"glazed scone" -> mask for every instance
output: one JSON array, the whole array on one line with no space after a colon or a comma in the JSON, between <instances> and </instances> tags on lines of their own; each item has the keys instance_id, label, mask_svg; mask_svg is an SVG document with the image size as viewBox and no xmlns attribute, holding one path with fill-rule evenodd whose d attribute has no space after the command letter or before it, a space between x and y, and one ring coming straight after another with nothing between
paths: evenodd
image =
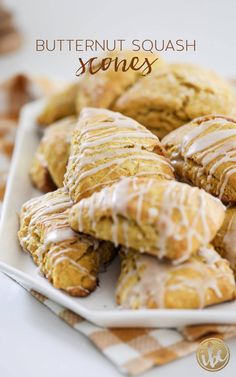
<instances>
[{"instance_id":1,"label":"glazed scone","mask_svg":"<svg viewBox=\"0 0 236 377\"><path fill-rule=\"evenodd\" d=\"M208 246L202 248L193 256L187 261L180 265L176 266L172 264L158 261L151 256L139 254L131 250L125 250L122 254L121 274L117 285L116 298L117 304L126 309L160 308L179 309L196 309L231 300L235 298L235 283L233 273L229 266L228 260L222 259L212 247Z\"/></svg>"},{"instance_id":2,"label":"glazed scone","mask_svg":"<svg viewBox=\"0 0 236 377\"><path fill-rule=\"evenodd\" d=\"M87 108L82 110L73 138L71 151L64 183L68 190L70 196L75 203L84 198L90 196L94 191L99 191L104 187L109 186L123 177L128 176L151 176L158 179L174 179L173 170L168 160L163 156L164 150L157 137L137 122L120 114L103 109Z\"/></svg>"},{"instance_id":3,"label":"glazed scone","mask_svg":"<svg viewBox=\"0 0 236 377\"><path fill-rule=\"evenodd\" d=\"M204 117L198 118L167 135L163 140L165 148L178 176L183 180L190 182L194 185L203 188L210 193L218 197L225 202L236 202L236 119L220 115L209 115Z\"/></svg>"},{"instance_id":4,"label":"glazed scone","mask_svg":"<svg viewBox=\"0 0 236 377\"><path fill-rule=\"evenodd\" d=\"M80 90L77 95L76 104L77 114L85 107L96 107L109 109L114 103L127 89L133 85L142 77L144 77L145 73L142 69L139 70L129 69L124 72L121 69L123 65L122 59L127 59L127 64L128 66L132 58L137 57L141 60L137 65L139 68L144 62L146 58L152 63L155 59L159 59L151 65L152 72L157 70L165 64L163 61L158 55L147 52L120 51L115 51L101 57L111 58L113 61L117 56L120 63L119 68L116 72L112 67L104 71L101 70L94 75L86 74L81 81L80 86ZM145 69L146 65L142 67Z\"/></svg>"},{"instance_id":5,"label":"glazed scone","mask_svg":"<svg viewBox=\"0 0 236 377\"><path fill-rule=\"evenodd\" d=\"M189 64L170 64L159 68L154 74L149 75L141 80L126 91L118 99L113 105L112 109L120 112L136 120L148 128L160 138L162 138L171 131L175 129L197 117L213 113L230 114L235 113L235 96L229 84L214 73L203 68Z\"/></svg>"},{"instance_id":6,"label":"glazed scone","mask_svg":"<svg viewBox=\"0 0 236 377\"><path fill-rule=\"evenodd\" d=\"M225 214L225 218L221 228L217 233L212 243L221 256L229 261L231 267L236 277L236 206L231 206L233 207L228 207Z\"/></svg>"},{"instance_id":7,"label":"glazed scone","mask_svg":"<svg viewBox=\"0 0 236 377\"><path fill-rule=\"evenodd\" d=\"M225 208L221 202L204 191L176 181L164 181L147 178L125 178L112 186L100 191L74 205L70 211L69 220L72 229L89 234L98 238L111 241L116 245L123 245L134 249L140 252L144 252L155 255L158 259L167 259L179 263L187 259L203 245L211 241L222 224L224 219Z\"/></svg>"},{"instance_id":8,"label":"glazed scone","mask_svg":"<svg viewBox=\"0 0 236 377\"><path fill-rule=\"evenodd\" d=\"M18 233L19 240L23 249L31 254L35 263L39 266L40 271L49 279L56 288L61 289L73 296L86 296L96 288L97 284L97 278L100 266L109 262L114 255L115 249L113 245L108 242L98 241L91 237L73 232L68 223L68 212L73 204L65 190L62 188L55 191L30 200L23 205L20 215L20 229Z\"/></svg>"},{"instance_id":9,"label":"glazed scone","mask_svg":"<svg viewBox=\"0 0 236 377\"><path fill-rule=\"evenodd\" d=\"M68 86L63 90L49 97L42 111L38 117L38 122L41 127L46 127L51 124L62 118L72 115L76 114L75 102L77 94L79 90L78 83L73 83Z\"/></svg>"},{"instance_id":10,"label":"glazed scone","mask_svg":"<svg viewBox=\"0 0 236 377\"><path fill-rule=\"evenodd\" d=\"M51 191L58 187L62 187L70 152L70 147L73 133L77 119L76 117L70 116L58 121L47 128L37 150L30 170L30 176L33 183L40 191L46 192Z\"/></svg>"}]
</instances>

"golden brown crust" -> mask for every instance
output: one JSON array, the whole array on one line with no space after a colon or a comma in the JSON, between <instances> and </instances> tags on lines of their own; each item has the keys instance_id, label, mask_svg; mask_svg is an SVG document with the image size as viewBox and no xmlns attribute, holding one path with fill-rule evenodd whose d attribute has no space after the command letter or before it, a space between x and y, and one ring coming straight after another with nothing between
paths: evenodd
<instances>
[{"instance_id":1,"label":"golden brown crust","mask_svg":"<svg viewBox=\"0 0 236 377\"><path fill-rule=\"evenodd\" d=\"M38 117L38 122L41 127L46 127L51 124L58 120L71 115L75 115L76 113L75 105L75 101L79 88L78 84L74 83L65 88L64 90L49 97L42 111Z\"/></svg>"},{"instance_id":2,"label":"golden brown crust","mask_svg":"<svg viewBox=\"0 0 236 377\"><path fill-rule=\"evenodd\" d=\"M105 71L100 71L95 74L96 75L86 74L81 82L81 89L77 95L76 104L77 114L85 107L111 108L116 99L120 97L126 90L137 82L141 78L143 74L142 70L136 70L130 69L124 72L121 69L122 65L121 63L122 59L127 59L128 65L133 57L137 57L140 59L139 66L143 63L145 58L148 58L152 63L155 59L159 59L152 65L152 70L157 70L165 64L159 56L151 53L145 52L121 51L123 52L115 51L105 55L106 58L114 59L118 57L120 64L118 72L112 68Z\"/></svg>"},{"instance_id":3,"label":"golden brown crust","mask_svg":"<svg viewBox=\"0 0 236 377\"><path fill-rule=\"evenodd\" d=\"M225 214L225 218L222 226L217 233L212 243L221 256L226 259L230 262L230 265L236 277L236 206L231 206L233 207L228 207Z\"/></svg>"},{"instance_id":4,"label":"golden brown crust","mask_svg":"<svg viewBox=\"0 0 236 377\"><path fill-rule=\"evenodd\" d=\"M180 179L188 181L197 186L203 188L210 193L217 196L225 202L236 202L236 171L235 167L236 157L236 150L235 146L236 136L236 119L221 115L209 115L204 117L198 118L167 135L163 140L163 144L167 150L168 155L176 172Z\"/></svg>"},{"instance_id":5,"label":"golden brown crust","mask_svg":"<svg viewBox=\"0 0 236 377\"><path fill-rule=\"evenodd\" d=\"M157 137L145 128L133 120L118 113L103 109L85 108L81 113L78 125L75 130L72 142L71 153L65 177L65 184L73 201L77 202L83 198L90 196L94 191L99 191L104 187L109 186L123 177L128 176L150 176L160 179L174 179L172 168L169 162L165 157L160 155L165 153Z\"/></svg>"},{"instance_id":6,"label":"golden brown crust","mask_svg":"<svg viewBox=\"0 0 236 377\"><path fill-rule=\"evenodd\" d=\"M33 184L37 189L44 193L45 193L56 190L56 186L52 179L52 178L48 170L47 164L45 159L44 159L42 146L40 145L38 148L36 153L33 159L32 164L30 171L30 177Z\"/></svg>"},{"instance_id":7,"label":"golden brown crust","mask_svg":"<svg viewBox=\"0 0 236 377\"><path fill-rule=\"evenodd\" d=\"M154 308L187 309L196 309L226 301L231 300L235 298L235 283L232 271L229 267L228 262L220 257L211 246L200 249L196 255L191 257L187 262L177 266L158 261L154 258L145 254L141 255L131 250L125 251L122 255L122 265L116 293L116 300L118 304L127 309Z\"/></svg>"},{"instance_id":8,"label":"golden brown crust","mask_svg":"<svg viewBox=\"0 0 236 377\"><path fill-rule=\"evenodd\" d=\"M229 84L212 72L197 66L189 64L169 64L155 71L155 73L143 78L120 96L112 108L113 109L133 118L154 132L158 137L162 138L171 131L197 117L212 113L227 114L231 114L235 112L235 96Z\"/></svg>"},{"instance_id":9,"label":"golden brown crust","mask_svg":"<svg viewBox=\"0 0 236 377\"><path fill-rule=\"evenodd\" d=\"M221 202L203 191L175 181L163 181L147 178L126 178L110 187L105 188L100 193L95 193L89 198L85 199L74 205L70 211L69 220L71 226L74 230L83 232L105 240L113 241L116 245L120 244L137 250L141 252L146 252L154 255L161 259L165 258L179 263L188 258L202 246L212 240L223 222L225 209Z\"/></svg>"},{"instance_id":10,"label":"golden brown crust","mask_svg":"<svg viewBox=\"0 0 236 377\"><path fill-rule=\"evenodd\" d=\"M56 122L54 124L47 128L38 148L34 157L30 171L30 175L33 183L40 191L47 192L54 190L58 187L62 187L67 164L69 158L71 141L77 117L71 116Z\"/></svg>"},{"instance_id":11,"label":"golden brown crust","mask_svg":"<svg viewBox=\"0 0 236 377\"><path fill-rule=\"evenodd\" d=\"M73 232L70 227L68 221L68 211L73 204L65 190L61 188L51 193L32 199L24 204L21 211L20 220L20 228L18 235L21 246L32 255L35 263L39 266L40 270L52 283L56 288L61 289L74 296L86 296L97 287L97 278L100 266L104 263L108 263L114 255L114 247L111 243L105 242L100 242L90 237Z\"/></svg>"},{"instance_id":12,"label":"golden brown crust","mask_svg":"<svg viewBox=\"0 0 236 377\"><path fill-rule=\"evenodd\" d=\"M117 57L120 63L119 69L116 71L112 68L105 71L101 70L93 75L88 73L83 76L79 83L71 84L64 90L51 96L48 100L38 119L40 126L45 127L49 125L57 120L70 115L79 114L84 107L101 107L110 108L118 97L138 80L143 74L143 69L137 70L130 69L124 72L121 69L123 59L127 59L129 65L132 57L137 57L140 59L139 66L144 63L146 57L148 58L151 64L156 58L157 60L151 67L153 72L155 71L165 64L159 56L148 52L143 52L121 51L123 52L114 51L102 57L114 59ZM101 61L98 62L96 68L99 66Z\"/></svg>"}]
</instances>

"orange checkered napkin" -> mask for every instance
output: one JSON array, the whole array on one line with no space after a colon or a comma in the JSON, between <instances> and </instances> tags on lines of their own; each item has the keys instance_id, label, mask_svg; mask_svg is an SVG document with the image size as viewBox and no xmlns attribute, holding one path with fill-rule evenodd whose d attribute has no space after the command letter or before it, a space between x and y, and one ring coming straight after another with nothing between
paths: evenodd
<instances>
[{"instance_id":1,"label":"orange checkered napkin","mask_svg":"<svg viewBox=\"0 0 236 377\"><path fill-rule=\"evenodd\" d=\"M135 376L143 373L153 367L162 365L189 354L195 351L202 340L209 336L224 339L230 338L236 335L236 325L202 325L190 326L180 329L115 328L108 329L96 326L73 312L58 304L48 299L43 295L31 290L30 293L59 317L76 330L88 337L93 344L116 366L119 371L130 376Z\"/></svg>"}]
</instances>

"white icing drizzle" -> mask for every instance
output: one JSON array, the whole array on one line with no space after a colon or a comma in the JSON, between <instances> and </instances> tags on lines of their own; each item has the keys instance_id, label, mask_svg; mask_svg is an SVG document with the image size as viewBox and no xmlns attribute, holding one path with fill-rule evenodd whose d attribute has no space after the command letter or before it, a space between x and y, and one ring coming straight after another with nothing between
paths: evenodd
<instances>
[{"instance_id":1,"label":"white icing drizzle","mask_svg":"<svg viewBox=\"0 0 236 377\"><path fill-rule=\"evenodd\" d=\"M224 298L219 287L218 282L225 277L232 286L232 289L235 284L232 273L230 269L226 270L218 265L220 258L213 248L209 247L204 247L199 250L200 259L193 257L188 261L183 264L176 266L167 263L159 262L152 257L145 255L139 255L133 256L136 265L135 270L131 266L128 272L122 274L117 289L117 295L122 296L121 303L122 307L127 308L132 308L132 304L138 301L140 308L146 308L148 300L154 301L156 308L164 308L167 292L172 291L184 291L187 298L189 290L195 290L199 299L199 308L203 308L206 304L206 299L211 289L219 299ZM129 279L136 274L139 276L138 282L130 286ZM196 272L191 276L186 274L187 269ZM174 281L171 282L172 277L174 277ZM178 275L174 273L179 271Z\"/></svg>"},{"instance_id":2,"label":"white icing drizzle","mask_svg":"<svg viewBox=\"0 0 236 377\"><path fill-rule=\"evenodd\" d=\"M41 153L37 153L37 158L41 165L42 166L46 168L47 168L48 164L43 154Z\"/></svg>"},{"instance_id":3,"label":"white icing drizzle","mask_svg":"<svg viewBox=\"0 0 236 377\"><path fill-rule=\"evenodd\" d=\"M139 193L137 203L137 209L136 220L137 224L141 224L142 215L143 207L144 196L148 193L151 187L153 182L152 180L148 180L146 184L141 187Z\"/></svg>"},{"instance_id":4,"label":"white icing drizzle","mask_svg":"<svg viewBox=\"0 0 236 377\"><path fill-rule=\"evenodd\" d=\"M79 290L86 292L84 293L89 294L89 290L85 288L80 285L73 285L75 286L70 286L66 288L66 291L69 292L76 289L81 289Z\"/></svg>"},{"instance_id":5,"label":"white icing drizzle","mask_svg":"<svg viewBox=\"0 0 236 377\"><path fill-rule=\"evenodd\" d=\"M98 237L102 236L97 231L97 222L103 216L112 218L111 231L112 241L116 246L120 243L126 246L135 247L136 245L130 244L129 237L129 222L134 221L140 228L140 234L137 230L137 236L142 238L148 236L142 234L143 228L143 218L147 214L148 218L145 220L145 224L151 224L157 234L156 243L150 251L145 245L143 248L139 247L139 251L153 252L154 246L157 257L161 259L169 255L170 246L171 242L181 243L182 253L181 257L175 260L176 264L182 263L189 258L197 244L200 246L208 243L212 237L212 231L209 224L207 209L207 199L216 202L220 210L224 211L225 208L218 199L212 197L204 191L176 181L168 181L164 182L146 178L142 179L136 178L124 178L111 187L107 187L98 193L94 193L90 198L82 200L76 206L75 217L78 213L77 222L78 231L85 231ZM158 201L151 197L155 193L155 189L160 189L162 193L158 193ZM89 218L89 225L84 226L84 219ZM216 217L215 228L219 226ZM174 217L178 216L178 222ZM193 245L194 240L198 242Z\"/></svg>"},{"instance_id":6,"label":"white icing drizzle","mask_svg":"<svg viewBox=\"0 0 236 377\"><path fill-rule=\"evenodd\" d=\"M213 144L228 138L232 136L236 136L236 129L230 129L228 130L219 130L203 136L199 137L192 142L186 154L186 157L190 157L195 154L206 150L207 148L212 147ZM191 141L191 131L188 136L188 140ZM206 125L206 123L203 124Z\"/></svg>"},{"instance_id":7,"label":"white icing drizzle","mask_svg":"<svg viewBox=\"0 0 236 377\"><path fill-rule=\"evenodd\" d=\"M56 243L65 241L72 238L77 238L78 236L79 235L75 232L69 227L66 227L62 228L57 228L52 230L47 233L44 239L44 245L46 246L52 243Z\"/></svg>"},{"instance_id":8,"label":"white icing drizzle","mask_svg":"<svg viewBox=\"0 0 236 377\"><path fill-rule=\"evenodd\" d=\"M211 247L204 246L199 249L198 253L205 261L208 265L210 265L214 264L220 260L220 256L215 251L212 247Z\"/></svg>"},{"instance_id":9,"label":"white icing drizzle","mask_svg":"<svg viewBox=\"0 0 236 377\"><path fill-rule=\"evenodd\" d=\"M145 128L135 121L120 114L102 109L92 109L88 108L82 110L77 129L75 133L68 165L67 171L65 175L65 184L68 188L72 197L75 192L79 193L79 200L83 197L89 194L115 182L120 178L131 174L135 175L153 175L165 179L173 179L173 169L166 158L153 152L154 149L160 146L158 138ZM132 162L131 173L128 168L127 162Z\"/></svg>"},{"instance_id":10,"label":"white icing drizzle","mask_svg":"<svg viewBox=\"0 0 236 377\"><path fill-rule=\"evenodd\" d=\"M85 149L88 149L92 147L96 147L108 143L112 142L116 142L117 139L132 138L132 139L141 138L153 139L154 138L149 135L148 136L146 131L142 132L138 132L136 131L135 133L131 132L125 132L119 133L117 132L112 135L106 136L108 137L98 138L98 136L94 136L93 138L90 138L90 141L85 142L81 145L80 150L83 153Z\"/></svg>"},{"instance_id":11,"label":"white icing drizzle","mask_svg":"<svg viewBox=\"0 0 236 377\"><path fill-rule=\"evenodd\" d=\"M196 171L194 179L194 183L201 187L201 179L203 174L207 175L207 191L211 192L213 188L213 177L217 177L218 183L216 189L216 194L220 199L224 198L225 191L231 177L236 175L236 125L233 120L229 120L225 118L221 118L219 116L207 121L203 120L201 124L190 127L191 126L186 126L181 130L174 132L172 136L166 138L166 144L171 143L175 144L175 139L181 138L182 132L185 132L180 143L179 151L174 151L171 157L173 166L178 167L179 163L181 166L181 155L186 163L183 166L183 176L184 178L188 177L188 172L189 166L187 162L188 159L193 158L201 165ZM220 176L217 176L220 167L222 170Z\"/></svg>"},{"instance_id":12,"label":"white icing drizzle","mask_svg":"<svg viewBox=\"0 0 236 377\"><path fill-rule=\"evenodd\" d=\"M95 281L96 277L89 272L79 261L79 258L75 259L77 251L79 257L79 251L80 243L92 246L94 250L98 248L98 242L94 241L90 237L79 234L75 232L70 228L68 220L68 209L72 207L73 203L69 198L68 194L63 189L59 189L56 194L54 193L47 194L41 197L32 199L25 204L22 209L22 222L29 217L29 222L25 236L20 237L20 243L25 250L29 250L29 244L37 233L39 237L39 246L34 253L34 257L40 269L49 279L53 273L54 268L58 265L66 261L81 273L87 275L91 281ZM76 286L83 291L88 291L82 286ZM77 241L79 242L75 246L71 246ZM77 287L68 287L69 290ZM74 253L74 258L69 255ZM48 264L45 270L45 263ZM44 261L47 256L47 262Z\"/></svg>"},{"instance_id":13,"label":"white icing drizzle","mask_svg":"<svg viewBox=\"0 0 236 377\"><path fill-rule=\"evenodd\" d=\"M207 219L207 210L205 204L205 199L206 195L204 191L196 188L191 188L184 184L180 184L174 181L169 183L167 189L165 190L163 199L159 211L158 228L163 230L160 234L157 245L157 247L160 251L160 258L166 257L167 243L170 237L174 237L176 241L180 241L186 239L186 248L184 251L183 256L175 260L175 264L181 263L188 259L193 249L192 243L194 238L198 240L200 245L206 244L211 238L209 226ZM188 212L189 208L191 208L193 200L192 196L198 194L199 204L199 210L195 211L195 215L191 222L189 221ZM204 234L197 232L197 227L196 225L199 220L201 221ZM178 222L173 220L173 213L177 210L180 215L180 218Z\"/></svg>"}]
</instances>

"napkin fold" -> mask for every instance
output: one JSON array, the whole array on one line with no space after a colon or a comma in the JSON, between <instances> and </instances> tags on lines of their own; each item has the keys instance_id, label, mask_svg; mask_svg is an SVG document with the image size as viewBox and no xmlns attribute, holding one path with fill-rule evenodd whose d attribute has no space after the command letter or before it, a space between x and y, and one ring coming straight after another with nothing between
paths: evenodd
<instances>
[{"instance_id":1,"label":"napkin fold","mask_svg":"<svg viewBox=\"0 0 236 377\"><path fill-rule=\"evenodd\" d=\"M107 359L111 361L120 372L132 376L136 376L145 372L154 367L163 365L192 353L196 351L200 342L207 337L213 337L220 338L224 340L236 336L236 325L217 325L213 324L188 326L183 328L175 329L145 328L104 328L93 324L82 317L62 306L54 302L43 295L33 290L29 290L30 294L43 304L70 326L87 337L100 351Z\"/></svg>"}]
</instances>

